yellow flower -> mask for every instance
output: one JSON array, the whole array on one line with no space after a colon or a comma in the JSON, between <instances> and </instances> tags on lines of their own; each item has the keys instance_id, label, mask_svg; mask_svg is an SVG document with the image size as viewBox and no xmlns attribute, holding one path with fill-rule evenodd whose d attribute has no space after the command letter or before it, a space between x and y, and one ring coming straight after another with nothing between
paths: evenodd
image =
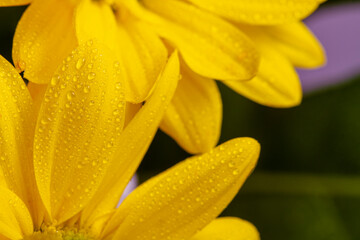
<instances>
[{"instance_id":1,"label":"yellow flower","mask_svg":"<svg viewBox=\"0 0 360 240\"><path fill-rule=\"evenodd\" d=\"M233 198L255 165L259 154L259 145L255 140L248 138L234 139L202 155L190 158L146 182L138 188L116 210L115 208L123 190L139 164L155 133L165 111L174 93L179 76L179 61L176 53L172 54L146 102L123 130L125 115L124 83L119 78L119 64L108 50L96 41L90 41L81 45L68 56L57 69L49 84L38 115L33 109L29 92L16 70L0 56L0 173L0 239L53 240L70 239L142 239L187 239L192 240L227 239L259 239L258 233L250 223L236 218L221 218L214 220Z\"/></svg>"},{"instance_id":2,"label":"yellow flower","mask_svg":"<svg viewBox=\"0 0 360 240\"><path fill-rule=\"evenodd\" d=\"M14 39L13 57L15 65L19 71L25 70L24 76L32 82L40 84L48 83L61 59L80 42L95 38L99 39L105 43L117 54L122 70L121 74L127 88L126 101L132 103L139 103L146 100L159 73L167 60L169 49L177 48L181 56L181 71L182 77L174 98L161 124L161 129L177 141L181 147L191 153L206 152L216 145L220 134L222 119L222 103L219 91L214 79L220 80L238 93L258 103L273 107L289 107L297 105L301 102L302 95L300 83L294 67L317 67L324 63L324 54L318 41L300 20L306 17L318 7L322 0L263 0L254 2L245 0L165 0L97 0L33 0L19 22ZM31 1L11 0L0 0L0 5L23 4ZM140 105L128 105L132 108L136 111Z\"/></svg>"}]
</instances>

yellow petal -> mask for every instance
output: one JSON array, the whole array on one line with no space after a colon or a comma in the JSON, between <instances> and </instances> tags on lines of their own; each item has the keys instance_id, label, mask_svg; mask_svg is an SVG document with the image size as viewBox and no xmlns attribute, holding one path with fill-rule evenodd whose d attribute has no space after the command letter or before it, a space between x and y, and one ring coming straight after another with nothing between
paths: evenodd
<instances>
[{"instance_id":1,"label":"yellow petal","mask_svg":"<svg viewBox=\"0 0 360 240\"><path fill-rule=\"evenodd\" d=\"M170 58L164 70L158 80L151 96L145 104L135 116L122 133L120 141L117 145L118 149L102 183L100 188L91 202L84 211L82 215L82 220L87 221L86 225L91 225L96 220L112 211L116 206L126 185L133 175L150 144L155 134L166 109L171 100L176 88L179 75L179 63L177 54L175 53Z\"/></svg>"},{"instance_id":2,"label":"yellow petal","mask_svg":"<svg viewBox=\"0 0 360 240\"><path fill-rule=\"evenodd\" d=\"M0 171L0 186L7 187L6 180L6 179L2 170L1 168Z\"/></svg>"},{"instance_id":3,"label":"yellow petal","mask_svg":"<svg viewBox=\"0 0 360 240\"><path fill-rule=\"evenodd\" d=\"M139 103L143 101L148 97L149 93L166 62L168 55L166 48L154 31L139 21L129 20L122 23L119 23L118 32L119 57L123 63L127 78L126 83L126 88L128 91L126 94L126 100L135 103Z\"/></svg>"},{"instance_id":4,"label":"yellow petal","mask_svg":"<svg viewBox=\"0 0 360 240\"><path fill-rule=\"evenodd\" d=\"M224 0L220 1L216 0L188 0L191 2L203 8L226 18L236 21L259 25L274 25L286 23L297 20L304 19L314 11L315 11L319 4L326 0L259 0L255 1L241 0Z\"/></svg>"},{"instance_id":5,"label":"yellow petal","mask_svg":"<svg viewBox=\"0 0 360 240\"><path fill-rule=\"evenodd\" d=\"M7 6L16 6L29 4L29 3L33 1L31 0L0 0L0 7Z\"/></svg>"},{"instance_id":6,"label":"yellow petal","mask_svg":"<svg viewBox=\"0 0 360 240\"><path fill-rule=\"evenodd\" d=\"M193 71L205 77L224 80L244 80L252 78L257 71L259 60L259 56L252 43L241 31L229 23L214 15L183 2L175 0L169 0L165 1L159 0L144 0L143 3L148 9L160 15L157 16L144 11L142 18L149 22L156 31L164 38L168 39L171 44L178 48L185 61Z\"/></svg>"},{"instance_id":7,"label":"yellow petal","mask_svg":"<svg viewBox=\"0 0 360 240\"><path fill-rule=\"evenodd\" d=\"M103 234L104 239L149 239L156 239L160 240L171 239L188 239L210 222L228 205L253 169L259 156L259 144L251 138L240 138L226 142L208 153L188 159L148 181L139 187L127 197L109 223Z\"/></svg>"},{"instance_id":8,"label":"yellow petal","mask_svg":"<svg viewBox=\"0 0 360 240\"><path fill-rule=\"evenodd\" d=\"M238 218L232 217L223 217L214 220L198 233L189 240L260 240L259 234L256 228L249 222Z\"/></svg>"},{"instance_id":9,"label":"yellow petal","mask_svg":"<svg viewBox=\"0 0 360 240\"><path fill-rule=\"evenodd\" d=\"M272 107L280 107L278 108L291 107L300 104L302 97L302 92L299 79L295 70L287 58L273 48L266 40L262 32L246 31L251 37L256 44L262 56L258 73L256 77L251 80L246 82L228 81L224 81L224 83L240 94L260 104Z\"/></svg>"},{"instance_id":10,"label":"yellow petal","mask_svg":"<svg viewBox=\"0 0 360 240\"><path fill-rule=\"evenodd\" d=\"M116 52L123 68L127 92L126 93L126 100L135 103L139 103L145 100L149 93L156 79L167 60L167 53L166 49L159 38L151 29L139 22L131 19L122 20L120 15L118 23L109 4L102 2L97 2L89 0L85 0L79 6L76 12L76 30L78 39L82 41L93 38L99 39Z\"/></svg>"},{"instance_id":11,"label":"yellow petal","mask_svg":"<svg viewBox=\"0 0 360 240\"><path fill-rule=\"evenodd\" d=\"M57 67L76 45L75 33L73 19L73 6L69 1L47 0L36 0L28 7L20 20L15 33L13 45L13 60L16 67L19 71L24 71L24 77L30 81L41 84L48 83L53 75Z\"/></svg>"},{"instance_id":12,"label":"yellow petal","mask_svg":"<svg viewBox=\"0 0 360 240\"><path fill-rule=\"evenodd\" d=\"M112 50L117 49L118 42L117 39L117 25L115 17L113 12L111 8L108 4L103 1L82 0L78 6L75 13L76 15L76 36L80 43L81 43L90 39L96 39L103 43Z\"/></svg>"},{"instance_id":13,"label":"yellow petal","mask_svg":"<svg viewBox=\"0 0 360 240\"><path fill-rule=\"evenodd\" d=\"M64 60L63 64L59 66L47 89L39 115L38 123L35 131L34 156L35 174L42 199L51 217L60 223L70 218L80 211L88 202L98 188L112 155L121 132L124 120L125 104L124 100L123 83L118 73L118 64L109 50L96 42L90 41L82 45Z\"/></svg>"},{"instance_id":14,"label":"yellow petal","mask_svg":"<svg viewBox=\"0 0 360 240\"><path fill-rule=\"evenodd\" d=\"M10 63L0 56L0 137L0 166L4 175L7 186L23 200L31 212L36 225L41 219L41 201L40 204L36 186L33 167L32 150L34 132L36 119L32 109L32 101L29 93L23 80Z\"/></svg>"},{"instance_id":15,"label":"yellow petal","mask_svg":"<svg viewBox=\"0 0 360 240\"><path fill-rule=\"evenodd\" d=\"M262 31L267 34L268 38L266 39L269 45L275 48L287 57L294 65L298 67L311 68L318 67L324 64L326 60L325 54L323 49L320 43L308 28L301 22L296 22L288 24L276 26L259 27L259 31Z\"/></svg>"},{"instance_id":16,"label":"yellow petal","mask_svg":"<svg viewBox=\"0 0 360 240\"><path fill-rule=\"evenodd\" d=\"M37 84L30 82L29 82L27 86L33 101L33 109L35 116L37 116L39 111L45 94L47 87L47 85L45 84Z\"/></svg>"},{"instance_id":17,"label":"yellow petal","mask_svg":"<svg viewBox=\"0 0 360 240\"><path fill-rule=\"evenodd\" d=\"M33 225L31 217L29 212L26 206L22 200L15 194L8 189L0 186L0 213L1 211L0 218L0 237L1 235L10 239L23 239L24 236L30 235L33 231Z\"/></svg>"},{"instance_id":18,"label":"yellow petal","mask_svg":"<svg viewBox=\"0 0 360 240\"><path fill-rule=\"evenodd\" d=\"M136 115L140 109L141 109L142 105L141 103L137 104L127 103L126 106L125 120L124 127L126 127Z\"/></svg>"},{"instance_id":19,"label":"yellow petal","mask_svg":"<svg viewBox=\"0 0 360 240\"><path fill-rule=\"evenodd\" d=\"M219 90L214 80L204 78L191 71L185 64L182 64L181 69L181 75L182 77L180 81L171 104L165 115L161 125L161 129L177 141L180 146L190 153L200 153L208 151L214 147L218 141L221 129L222 115L222 102Z\"/></svg>"}]
</instances>

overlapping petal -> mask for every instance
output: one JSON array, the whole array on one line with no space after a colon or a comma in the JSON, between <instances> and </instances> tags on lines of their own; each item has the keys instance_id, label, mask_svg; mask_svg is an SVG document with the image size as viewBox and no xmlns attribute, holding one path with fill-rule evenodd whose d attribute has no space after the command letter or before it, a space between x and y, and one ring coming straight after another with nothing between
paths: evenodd
<instances>
[{"instance_id":1,"label":"overlapping petal","mask_svg":"<svg viewBox=\"0 0 360 240\"><path fill-rule=\"evenodd\" d=\"M115 149L114 145L119 137L122 129L125 109L123 82L119 75L119 65L109 50L96 42L90 41L80 46L77 50L73 51L59 67L51 81L45 95L43 104L40 111L35 136L34 163L37 182L42 199L52 219L56 219L60 223L75 215L88 203L97 189L100 183Z\"/></svg>"},{"instance_id":2,"label":"overlapping petal","mask_svg":"<svg viewBox=\"0 0 360 240\"><path fill-rule=\"evenodd\" d=\"M76 40L73 20L74 8L70 1L46 0L36 0L28 7L18 23L13 42L13 60L16 67L19 71L24 71L24 77L30 81L41 84L48 83L53 75L58 66L61 62L77 44Z\"/></svg>"},{"instance_id":3,"label":"overlapping petal","mask_svg":"<svg viewBox=\"0 0 360 240\"><path fill-rule=\"evenodd\" d=\"M23 237L28 235L33 232L33 225L32 221L31 216L26 206L22 200L15 194L8 189L0 186L0 204L1 208L0 219L0 240L3 236L9 239L23 239Z\"/></svg>"},{"instance_id":4,"label":"overlapping petal","mask_svg":"<svg viewBox=\"0 0 360 240\"><path fill-rule=\"evenodd\" d=\"M257 230L251 223L241 219L233 217L223 217L217 219L213 221L198 233L189 240L260 240L259 234Z\"/></svg>"},{"instance_id":5,"label":"overlapping petal","mask_svg":"<svg viewBox=\"0 0 360 240\"><path fill-rule=\"evenodd\" d=\"M190 153L199 153L206 152L213 148L217 143L220 135L222 119L222 102L219 90L216 84L213 80L202 77L193 72L184 64L181 65L181 78L174 97L169 108L166 113L161 124L161 129L177 141L180 146Z\"/></svg>"},{"instance_id":6,"label":"overlapping petal","mask_svg":"<svg viewBox=\"0 0 360 240\"><path fill-rule=\"evenodd\" d=\"M32 192L37 189L35 181L32 158L32 149L35 124L36 119L32 107L32 100L24 82L10 63L0 56L0 114L0 165L7 187L19 196L25 203L34 217L35 225L41 220L41 203L38 203L39 197L36 192Z\"/></svg>"},{"instance_id":7,"label":"overlapping petal","mask_svg":"<svg viewBox=\"0 0 360 240\"><path fill-rule=\"evenodd\" d=\"M126 108L125 119L124 127L126 127L134 117L135 117L137 112L141 109L142 105L142 103L134 104L127 102Z\"/></svg>"},{"instance_id":8,"label":"overlapping petal","mask_svg":"<svg viewBox=\"0 0 360 240\"><path fill-rule=\"evenodd\" d=\"M138 13L139 17L150 23L153 28L157 31L159 35L166 39L179 50L185 61L193 71L205 77L224 80L246 80L251 78L256 74L259 62L259 56L252 43L241 31L229 23L214 15L183 2L176 0L160 1L162 0L143 0L145 7L158 15L151 14L150 12L144 12Z\"/></svg>"},{"instance_id":9,"label":"overlapping petal","mask_svg":"<svg viewBox=\"0 0 360 240\"><path fill-rule=\"evenodd\" d=\"M37 116L37 115L39 111L47 88L47 84L37 84L30 82L27 85L29 92L32 98L34 115Z\"/></svg>"},{"instance_id":10,"label":"overlapping petal","mask_svg":"<svg viewBox=\"0 0 360 240\"><path fill-rule=\"evenodd\" d=\"M80 43L96 38L96 39L104 44L108 47L113 50L118 49L117 28L117 24L116 19L114 15L110 6L106 3L102 1L82 0L76 8L75 15L75 23L76 37Z\"/></svg>"},{"instance_id":11,"label":"overlapping petal","mask_svg":"<svg viewBox=\"0 0 360 240\"><path fill-rule=\"evenodd\" d=\"M156 79L167 60L167 52L165 47L157 35L144 24L132 18L126 19L122 19L120 15L116 20L116 17L108 3L85 0L80 3L76 11L76 28L77 36L80 42L92 38L96 38L108 45L117 55L121 63L124 78L126 78L125 82L127 91L126 96L127 101L137 103L144 101L148 96L151 89Z\"/></svg>"},{"instance_id":12,"label":"overlapping petal","mask_svg":"<svg viewBox=\"0 0 360 240\"><path fill-rule=\"evenodd\" d=\"M29 4L29 3L33 1L31 0L0 0L0 7L7 6L16 6Z\"/></svg>"},{"instance_id":13,"label":"overlapping petal","mask_svg":"<svg viewBox=\"0 0 360 240\"><path fill-rule=\"evenodd\" d=\"M106 220L101 218L112 211L116 206L127 183L133 175L135 171L147 150L155 134L165 111L171 100L176 88L179 75L179 60L176 52L170 58L166 66L158 80L154 90L151 96L145 104L134 117L127 126L121 136L120 142L117 143L118 147L104 179L99 189L90 204L87 206L82 215L82 220L88 225L90 225L100 218L101 221Z\"/></svg>"},{"instance_id":14,"label":"overlapping petal","mask_svg":"<svg viewBox=\"0 0 360 240\"><path fill-rule=\"evenodd\" d=\"M7 187L6 180L3 173L2 169L0 169L0 186Z\"/></svg>"},{"instance_id":15,"label":"overlapping petal","mask_svg":"<svg viewBox=\"0 0 360 240\"><path fill-rule=\"evenodd\" d=\"M144 101L149 95L154 83L165 64L168 57L168 54L166 48L160 39L153 30L146 25L138 21L129 19L126 21L120 22L118 28L118 35L119 55L124 67L124 71L126 71L127 79L126 84L128 91L126 99L130 102L137 103Z\"/></svg>"},{"instance_id":16,"label":"overlapping petal","mask_svg":"<svg viewBox=\"0 0 360 240\"><path fill-rule=\"evenodd\" d=\"M256 44L261 55L261 60L258 75L251 80L246 82L228 81L223 82L235 91L244 96L260 104L272 107L280 107L280 108L296 106L301 102L302 94L300 82L296 72L289 60L270 45L266 34L253 27L246 27L241 25L244 30Z\"/></svg>"},{"instance_id":17,"label":"overlapping petal","mask_svg":"<svg viewBox=\"0 0 360 240\"><path fill-rule=\"evenodd\" d=\"M256 77L251 80L246 82L230 81L222 81L228 86L238 93L260 104L267 106L281 108L297 106L302 101L302 94L300 82L294 69L288 60L283 56L270 48L262 50L262 60L260 65L259 72Z\"/></svg>"},{"instance_id":18,"label":"overlapping petal","mask_svg":"<svg viewBox=\"0 0 360 240\"><path fill-rule=\"evenodd\" d=\"M254 167L259 154L259 144L251 138L241 138L229 141L216 148L208 153L195 157L190 158L153 178L139 187L132 193L128 197L113 216L103 234L104 239L148 239L155 238L159 240L168 239L188 239L210 222L224 209L236 194L243 183Z\"/></svg>"},{"instance_id":19,"label":"overlapping petal","mask_svg":"<svg viewBox=\"0 0 360 240\"><path fill-rule=\"evenodd\" d=\"M326 0L259 0L255 1L241 0L224 0L220 1L214 0L188 0L191 2L205 9L229 19L236 21L257 25L274 25L287 23L303 19L315 11L319 4Z\"/></svg>"},{"instance_id":20,"label":"overlapping petal","mask_svg":"<svg viewBox=\"0 0 360 240\"><path fill-rule=\"evenodd\" d=\"M295 22L293 23L275 26L255 27L251 30L256 33L257 32L263 32L268 36L261 36L268 46L274 47L278 51L288 57L292 64L293 64L297 67L310 68L318 67L324 64L326 60L325 54L323 49L320 43L307 27L301 22Z\"/></svg>"}]
</instances>

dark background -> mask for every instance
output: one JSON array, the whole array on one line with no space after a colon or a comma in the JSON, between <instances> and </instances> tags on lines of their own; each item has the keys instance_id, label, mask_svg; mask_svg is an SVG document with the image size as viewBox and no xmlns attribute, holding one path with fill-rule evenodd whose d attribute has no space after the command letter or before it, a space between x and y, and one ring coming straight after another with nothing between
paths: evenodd
<instances>
[{"instance_id":1,"label":"dark background","mask_svg":"<svg viewBox=\"0 0 360 240\"><path fill-rule=\"evenodd\" d=\"M272 109L258 105L246 99L219 83L223 99L224 108L223 127L220 143L241 136L249 136L258 140L262 147L261 156L256 169L229 207L224 211L223 215L237 216L249 220L257 226L264 240L290 239L295 240L337 240L360 239L360 110L360 78L354 78L341 85L306 95L301 106L290 109ZM159 131L138 172L141 182L180 161L188 156L173 140ZM11 44L17 21L25 7L0 8L0 54L11 60ZM321 7L351 1L338 1L330 0Z\"/></svg>"}]
</instances>

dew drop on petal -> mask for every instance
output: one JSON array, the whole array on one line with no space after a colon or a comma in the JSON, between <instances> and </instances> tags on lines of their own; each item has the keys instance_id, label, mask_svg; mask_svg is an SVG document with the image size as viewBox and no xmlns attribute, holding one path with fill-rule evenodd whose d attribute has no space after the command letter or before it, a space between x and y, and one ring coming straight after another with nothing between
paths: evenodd
<instances>
[{"instance_id":1,"label":"dew drop on petal","mask_svg":"<svg viewBox=\"0 0 360 240\"><path fill-rule=\"evenodd\" d=\"M81 69L85 62L85 58L81 58L77 60L79 61L76 62L76 69L79 69L77 70Z\"/></svg>"},{"instance_id":2,"label":"dew drop on petal","mask_svg":"<svg viewBox=\"0 0 360 240\"><path fill-rule=\"evenodd\" d=\"M94 72L92 72L88 74L88 79L91 80L95 79L96 75Z\"/></svg>"}]
</instances>

